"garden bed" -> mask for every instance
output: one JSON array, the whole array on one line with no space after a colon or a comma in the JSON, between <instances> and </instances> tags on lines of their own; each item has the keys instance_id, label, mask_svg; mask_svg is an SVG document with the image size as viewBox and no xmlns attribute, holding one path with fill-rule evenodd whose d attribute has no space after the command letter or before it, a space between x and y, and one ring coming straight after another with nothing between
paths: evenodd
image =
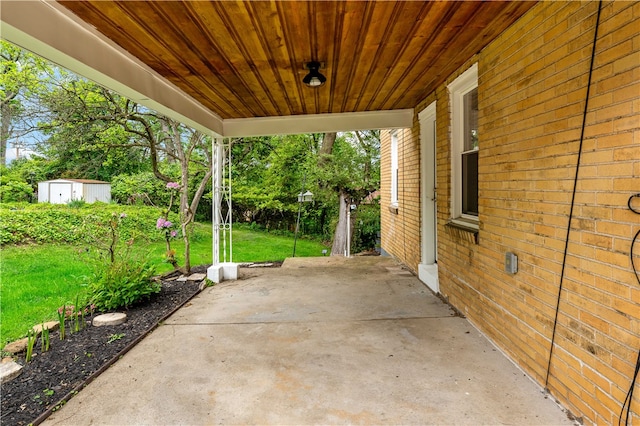
<instances>
[{"instance_id":1,"label":"garden bed","mask_svg":"<svg viewBox=\"0 0 640 426\"><path fill-rule=\"evenodd\" d=\"M184 282L164 280L160 292L147 301L134 306L126 310L127 320L124 324L116 326L93 327L89 325L79 332L70 334L68 330L64 340L59 340L59 331L50 332L50 350L42 353L39 339L34 350L34 356L30 362L26 363L22 354L17 355L17 362L24 366L20 375L9 382L2 384L2 395L0 424L5 425L26 425L39 422L64 403L107 367L113 363L143 337L155 328L159 322L172 313L199 292L199 282L188 281ZM194 268L192 272L204 272L205 267ZM86 322L91 322L92 317L85 317Z\"/></svg>"}]
</instances>

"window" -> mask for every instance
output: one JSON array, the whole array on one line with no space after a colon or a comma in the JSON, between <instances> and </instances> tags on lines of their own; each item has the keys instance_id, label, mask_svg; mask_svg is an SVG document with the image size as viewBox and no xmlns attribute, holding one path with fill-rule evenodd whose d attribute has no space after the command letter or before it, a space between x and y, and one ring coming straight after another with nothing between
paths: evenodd
<instances>
[{"instance_id":1,"label":"window","mask_svg":"<svg viewBox=\"0 0 640 426\"><path fill-rule=\"evenodd\" d=\"M463 98L464 106L464 133L463 150L461 154L462 168L462 208L461 213L464 215L471 215L478 216L478 113L477 88L465 94Z\"/></svg>"},{"instance_id":2,"label":"window","mask_svg":"<svg viewBox=\"0 0 640 426\"><path fill-rule=\"evenodd\" d=\"M398 136L397 131L391 132L391 202L392 206L398 206Z\"/></svg>"},{"instance_id":3,"label":"window","mask_svg":"<svg viewBox=\"0 0 640 426\"><path fill-rule=\"evenodd\" d=\"M468 225L477 227L478 213L478 153L479 149L478 136L478 91L477 64L474 65L449 85L451 101L452 119L452 220L460 219Z\"/></svg>"}]
</instances>

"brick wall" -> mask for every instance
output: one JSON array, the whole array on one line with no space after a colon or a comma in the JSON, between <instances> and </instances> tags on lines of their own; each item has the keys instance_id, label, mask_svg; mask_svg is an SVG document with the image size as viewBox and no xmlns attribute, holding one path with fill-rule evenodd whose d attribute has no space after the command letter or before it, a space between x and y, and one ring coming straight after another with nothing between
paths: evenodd
<instances>
[{"instance_id":1,"label":"brick wall","mask_svg":"<svg viewBox=\"0 0 640 426\"><path fill-rule=\"evenodd\" d=\"M416 108L416 112L437 99L438 267L441 293L529 374L585 423L610 424L617 422L622 403L629 388L640 343L640 291L629 258L631 238L640 227L640 217L626 208L629 195L640 192L640 26L640 2L614 1L603 4L582 154L570 231L568 227L598 2L541 2L445 82ZM479 228L477 245L446 225L450 213L450 109L446 85L476 61L479 68ZM383 210L383 247L415 270L419 261L419 186L412 185L396 218ZM419 128L406 129L401 152L413 161L400 163L400 175L413 182L419 167ZM545 383L567 233L569 237L549 382ZM513 276L504 272L504 255L509 250L519 255L519 272ZM640 422L640 392L636 392L632 408L634 422ZM414 235L411 239L399 239L407 229ZM383 170L389 157L382 148Z\"/></svg>"},{"instance_id":2,"label":"brick wall","mask_svg":"<svg viewBox=\"0 0 640 426\"><path fill-rule=\"evenodd\" d=\"M382 248L395 257L402 260L413 272L417 272L417 266L420 260L420 174L419 127L416 121L413 129L400 129L396 131L398 139L398 203L397 210L390 211L391 203L391 156L390 152L391 144L391 132L385 130L381 135L381 188L383 188L381 195L381 225L382 231L381 240Z\"/></svg>"}]
</instances>

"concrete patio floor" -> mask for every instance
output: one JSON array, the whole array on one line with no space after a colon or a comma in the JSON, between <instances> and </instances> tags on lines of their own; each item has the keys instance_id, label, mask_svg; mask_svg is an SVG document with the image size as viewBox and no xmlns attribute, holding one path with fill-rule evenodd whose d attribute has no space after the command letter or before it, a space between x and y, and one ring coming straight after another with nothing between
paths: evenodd
<instances>
[{"instance_id":1,"label":"concrete patio floor","mask_svg":"<svg viewBox=\"0 0 640 426\"><path fill-rule=\"evenodd\" d=\"M284 425L321 424L481 424L540 425L573 424L562 410L472 326L431 293L426 286L388 257L332 258L289 258L280 269L241 269L239 281L225 282L204 290L64 406L48 418L44 424L103 424L118 425L141 424L270 424Z\"/></svg>"}]
</instances>

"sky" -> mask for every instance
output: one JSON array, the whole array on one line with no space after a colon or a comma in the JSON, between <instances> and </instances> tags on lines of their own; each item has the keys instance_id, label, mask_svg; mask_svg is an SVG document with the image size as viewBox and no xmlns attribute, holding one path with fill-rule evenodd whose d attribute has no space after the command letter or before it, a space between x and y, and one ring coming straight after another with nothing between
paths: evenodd
<instances>
[{"instance_id":1,"label":"sky","mask_svg":"<svg viewBox=\"0 0 640 426\"><path fill-rule=\"evenodd\" d=\"M19 153L18 151L10 142L7 147L6 158L6 160L7 164L17 158L17 153L22 158L26 156L29 156L34 153L33 151L26 149L19 149Z\"/></svg>"}]
</instances>

